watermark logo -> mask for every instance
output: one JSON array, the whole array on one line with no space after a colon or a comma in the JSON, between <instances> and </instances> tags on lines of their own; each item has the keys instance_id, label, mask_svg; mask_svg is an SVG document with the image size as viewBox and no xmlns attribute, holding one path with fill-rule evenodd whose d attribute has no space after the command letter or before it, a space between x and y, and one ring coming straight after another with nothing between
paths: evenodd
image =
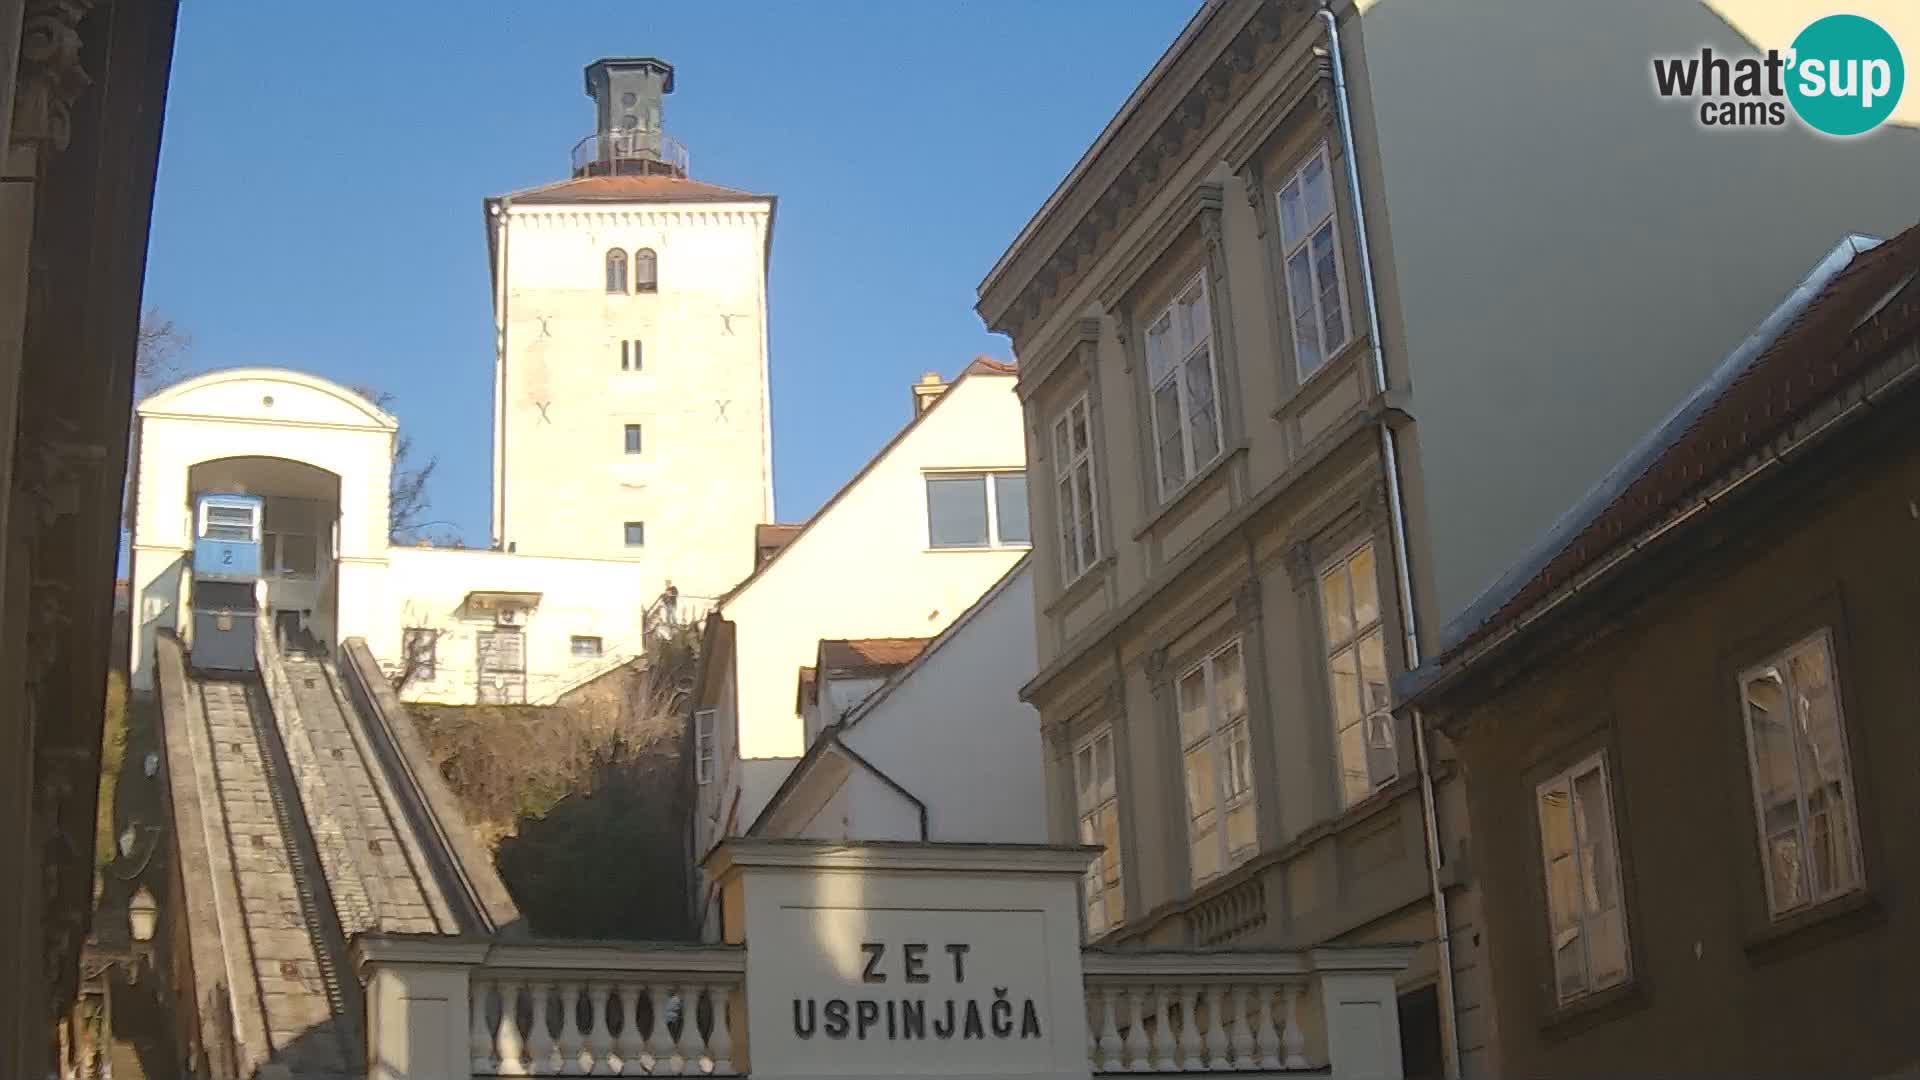
<instances>
[{"instance_id":1,"label":"watermark logo","mask_svg":"<svg viewBox=\"0 0 1920 1080\"><path fill-rule=\"evenodd\" d=\"M1785 126L1790 112L1814 130L1832 136L1855 136L1875 129L1890 116L1904 92L1904 61L1896 41L1882 26L1859 15L1837 14L1819 19L1800 31L1787 51L1769 50L1763 55L1725 56L1703 47L1698 55L1657 57L1652 60L1654 86L1660 97L1697 101L1700 125L1715 128L1760 128Z\"/></svg>"}]
</instances>

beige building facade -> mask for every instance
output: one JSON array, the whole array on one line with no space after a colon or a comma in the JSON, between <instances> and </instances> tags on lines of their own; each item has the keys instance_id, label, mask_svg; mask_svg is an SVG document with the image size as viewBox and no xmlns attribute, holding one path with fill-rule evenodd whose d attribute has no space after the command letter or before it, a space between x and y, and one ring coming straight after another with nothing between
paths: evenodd
<instances>
[{"instance_id":1,"label":"beige building facade","mask_svg":"<svg viewBox=\"0 0 1920 1080\"><path fill-rule=\"evenodd\" d=\"M509 553L632 560L649 566L649 596L671 583L687 598L716 596L746 576L754 562L741 537L773 517L765 288L775 199L690 179L687 152L659 128L661 97L673 89L672 66L645 59L599 61L587 69L587 88L600 107L600 128L576 148L572 178L486 201L497 341L493 532L496 546Z\"/></svg>"},{"instance_id":2,"label":"beige building facade","mask_svg":"<svg viewBox=\"0 0 1920 1080\"><path fill-rule=\"evenodd\" d=\"M1805 267L1848 231L1891 233L1919 214L1920 143L1899 125L1849 142L1798 129L1708 132L1686 105L1657 98L1648 65L1655 55L1755 47L1729 18L1701 5L1335 3L1323 9L1263 0L1211 0L1197 14L980 286L980 314L1017 348L1033 478L1039 673L1026 688L1048 739L1054 839L1103 844L1101 895L1088 900L1090 936L1120 943L1292 944L1391 939L1421 943L1400 982L1407 1075L1486 1074L1491 1033L1484 1003L1484 932L1466 853L1466 812L1451 748L1422 738L1418 713L1392 717L1391 681L1447 636L1446 623L1797 282ZM1563 75L1541 78L1530 64L1550 54Z\"/></svg>"}]
</instances>

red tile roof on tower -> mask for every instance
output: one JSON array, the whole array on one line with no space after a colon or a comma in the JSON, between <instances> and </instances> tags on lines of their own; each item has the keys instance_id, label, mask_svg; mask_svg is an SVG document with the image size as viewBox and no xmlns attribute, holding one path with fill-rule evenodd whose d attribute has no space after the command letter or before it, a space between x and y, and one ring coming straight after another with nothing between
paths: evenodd
<instances>
[{"instance_id":1,"label":"red tile roof on tower","mask_svg":"<svg viewBox=\"0 0 1920 1080\"><path fill-rule=\"evenodd\" d=\"M681 177L661 175L612 175L582 177L548 184L513 193L505 197L522 204L651 201L674 202L762 200L770 197Z\"/></svg>"}]
</instances>

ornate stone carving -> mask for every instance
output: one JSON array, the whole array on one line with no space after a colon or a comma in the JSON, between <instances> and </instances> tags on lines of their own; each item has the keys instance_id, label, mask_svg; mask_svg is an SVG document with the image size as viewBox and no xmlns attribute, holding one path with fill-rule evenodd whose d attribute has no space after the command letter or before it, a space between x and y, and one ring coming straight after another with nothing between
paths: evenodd
<instances>
[{"instance_id":1,"label":"ornate stone carving","mask_svg":"<svg viewBox=\"0 0 1920 1080\"><path fill-rule=\"evenodd\" d=\"M73 102L92 82L81 64L82 39L77 28L94 4L94 0L29 0L21 25L20 60L11 130L12 142L25 145L41 144L55 150L65 150L71 137Z\"/></svg>"},{"instance_id":2,"label":"ornate stone carving","mask_svg":"<svg viewBox=\"0 0 1920 1080\"><path fill-rule=\"evenodd\" d=\"M1236 587L1234 594L1235 617L1243 624L1250 624L1260 620L1262 613L1262 582L1257 578L1249 578Z\"/></svg>"},{"instance_id":3,"label":"ornate stone carving","mask_svg":"<svg viewBox=\"0 0 1920 1080\"><path fill-rule=\"evenodd\" d=\"M1291 582L1297 590L1314 583L1316 576L1312 546L1306 541L1302 540L1291 544L1285 553L1285 566Z\"/></svg>"},{"instance_id":4,"label":"ornate stone carving","mask_svg":"<svg viewBox=\"0 0 1920 1080\"><path fill-rule=\"evenodd\" d=\"M1144 659L1143 666L1150 685L1157 691L1165 686L1169 679L1169 658L1165 647L1155 647Z\"/></svg>"}]
</instances>

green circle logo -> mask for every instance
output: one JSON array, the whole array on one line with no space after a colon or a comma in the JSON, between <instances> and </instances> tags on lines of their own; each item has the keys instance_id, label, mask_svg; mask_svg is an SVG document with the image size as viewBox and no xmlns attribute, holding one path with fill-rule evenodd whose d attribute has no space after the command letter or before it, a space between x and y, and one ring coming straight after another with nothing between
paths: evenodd
<instances>
[{"instance_id":1,"label":"green circle logo","mask_svg":"<svg viewBox=\"0 0 1920 1080\"><path fill-rule=\"evenodd\" d=\"M1904 64L1897 43L1887 31L1869 19L1848 13L1824 17L1808 25L1792 42L1787 95L1798 116L1811 127L1830 136L1854 136L1871 130L1887 119L1899 101L1904 87Z\"/></svg>"}]
</instances>

